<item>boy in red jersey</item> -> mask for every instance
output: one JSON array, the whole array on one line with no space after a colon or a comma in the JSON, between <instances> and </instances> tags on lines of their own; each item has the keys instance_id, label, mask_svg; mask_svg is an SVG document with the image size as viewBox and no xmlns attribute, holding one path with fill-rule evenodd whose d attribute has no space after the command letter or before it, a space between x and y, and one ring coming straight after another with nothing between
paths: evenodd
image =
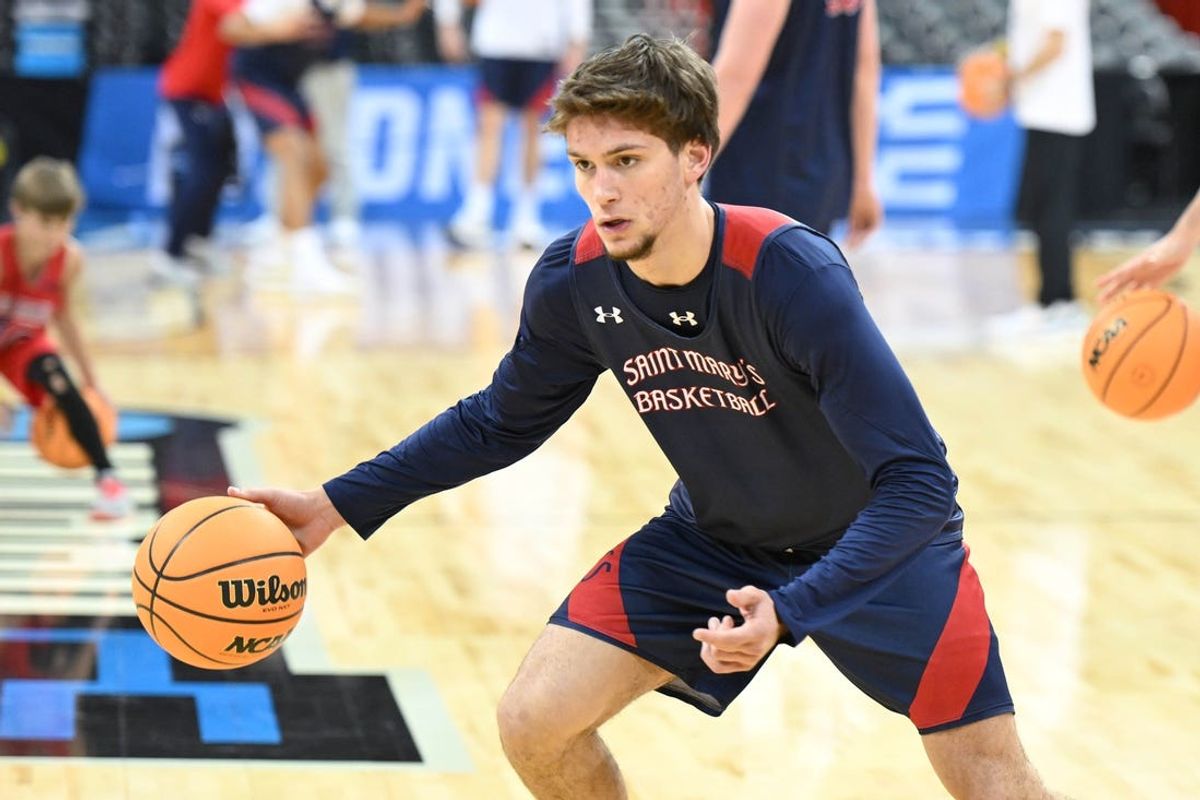
<instances>
[{"instance_id":1,"label":"boy in red jersey","mask_svg":"<svg viewBox=\"0 0 1200 800\"><path fill-rule=\"evenodd\" d=\"M99 391L95 374L69 302L70 289L83 270L82 250L71 234L84 197L73 167L68 162L42 157L29 162L15 177L10 200L13 224L0 227L0 372L34 408L50 395L65 415L71 432L95 466L98 495L92 506L93 519L119 519L131 511L131 500L108 457L95 419L65 368L56 346L47 336L47 328L53 323L64 350L80 368L84 387Z\"/></svg>"}]
</instances>

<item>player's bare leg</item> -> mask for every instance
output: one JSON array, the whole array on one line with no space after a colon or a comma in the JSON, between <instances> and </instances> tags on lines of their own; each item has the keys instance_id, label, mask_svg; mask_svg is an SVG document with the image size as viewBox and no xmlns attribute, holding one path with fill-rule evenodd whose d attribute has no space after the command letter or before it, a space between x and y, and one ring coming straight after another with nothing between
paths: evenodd
<instances>
[{"instance_id":1,"label":"player's bare leg","mask_svg":"<svg viewBox=\"0 0 1200 800\"><path fill-rule=\"evenodd\" d=\"M1004 714L957 728L924 735L922 740L931 763L943 784L952 796L960 800L1003 798L1007 800L1052 800L1056 797L1046 787L1024 751L1019 739L1013 714Z\"/></svg>"},{"instance_id":2,"label":"player's bare leg","mask_svg":"<svg viewBox=\"0 0 1200 800\"><path fill-rule=\"evenodd\" d=\"M638 697L672 680L671 674L622 649L572 629L550 624L535 642L501 700L497 713L501 740L508 759L533 795L540 800L583 798L591 800L618 800L627 796L620 770L597 732L600 726Z\"/></svg>"}]
</instances>

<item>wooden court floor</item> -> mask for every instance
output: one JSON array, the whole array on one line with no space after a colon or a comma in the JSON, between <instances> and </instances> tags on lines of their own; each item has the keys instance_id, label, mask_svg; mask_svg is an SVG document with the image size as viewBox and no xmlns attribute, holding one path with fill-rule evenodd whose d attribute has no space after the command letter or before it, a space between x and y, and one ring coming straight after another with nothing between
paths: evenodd
<instances>
[{"instance_id":1,"label":"wooden court floor","mask_svg":"<svg viewBox=\"0 0 1200 800\"><path fill-rule=\"evenodd\" d=\"M999 637L1025 747L1050 785L1073 798L1197 798L1200 787L1200 407L1155 424L1125 421L1098 406L1082 383L1075 340L981 345L976 336L980 315L1013 304L1029 271L1027 254L878 247L853 257L869 304L894 342L959 474L969 542ZM495 704L545 619L596 558L662 508L674 475L609 376L575 418L542 449L510 469L419 503L387 524L368 544L342 531L309 561L307 617L336 670L412 669L427 673L468 756L462 771L395 770L385 767L4 758L0 763L0 798L396 798L485 800L528 797L504 760L494 728ZM138 254L106 253L94 256L90 321L102 383L122 408L171 410L250 420L257 474L270 484L308 488L385 448L463 395L483 386L508 345L529 256L462 259L417 236L400 243L385 241L356 262L370 290L359 300L299 302L284 293L240 288L234 274L212 280L193 301L172 289L130 290ZM899 800L944 797L908 721L877 707L845 681L811 644L779 652L726 715L715 720L664 696L648 697L602 729L635 797L645 800L794 797ZM1084 260L1083 284L1121 254L1089 253ZM1185 285L1183 295L1200 303L1200 293Z\"/></svg>"}]
</instances>

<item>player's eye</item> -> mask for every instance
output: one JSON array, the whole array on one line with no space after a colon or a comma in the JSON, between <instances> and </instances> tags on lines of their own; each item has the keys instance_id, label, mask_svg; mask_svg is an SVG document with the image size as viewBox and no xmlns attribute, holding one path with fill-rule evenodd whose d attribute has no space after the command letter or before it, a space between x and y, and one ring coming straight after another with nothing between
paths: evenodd
<instances>
[{"instance_id":1,"label":"player's eye","mask_svg":"<svg viewBox=\"0 0 1200 800\"><path fill-rule=\"evenodd\" d=\"M591 162L583 160L574 161L574 165L577 171L581 172L585 172L590 171L592 166Z\"/></svg>"},{"instance_id":2,"label":"player's eye","mask_svg":"<svg viewBox=\"0 0 1200 800\"><path fill-rule=\"evenodd\" d=\"M638 160L635 156L629 155L623 155L618 157L617 162L618 166L627 167L634 165Z\"/></svg>"}]
</instances>

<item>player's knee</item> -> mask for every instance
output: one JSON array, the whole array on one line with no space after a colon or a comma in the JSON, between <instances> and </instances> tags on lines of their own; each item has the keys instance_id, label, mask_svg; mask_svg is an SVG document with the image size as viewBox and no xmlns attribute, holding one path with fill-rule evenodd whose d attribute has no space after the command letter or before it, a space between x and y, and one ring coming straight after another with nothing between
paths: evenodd
<instances>
[{"instance_id":1,"label":"player's knee","mask_svg":"<svg viewBox=\"0 0 1200 800\"><path fill-rule=\"evenodd\" d=\"M541 693L522 686L521 682L515 682L503 695L497 709L497 724L502 745L511 760L526 760L550 757L563 751L571 740L582 732L583 726L574 724L569 714L563 713Z\"/></svg>"},{"instance_id":2,"label":"player's knee","mask_svg":"<svg viewBox=\"0 0 1200 800\"><path fill-rule=\"evenodd\" d=\"M27 377L33 382L42 386L58 400L72 393L74 388L67 375L62 361L57 355L48 354L38 358L30 364Z\"/></svg>"}]
</instances>

